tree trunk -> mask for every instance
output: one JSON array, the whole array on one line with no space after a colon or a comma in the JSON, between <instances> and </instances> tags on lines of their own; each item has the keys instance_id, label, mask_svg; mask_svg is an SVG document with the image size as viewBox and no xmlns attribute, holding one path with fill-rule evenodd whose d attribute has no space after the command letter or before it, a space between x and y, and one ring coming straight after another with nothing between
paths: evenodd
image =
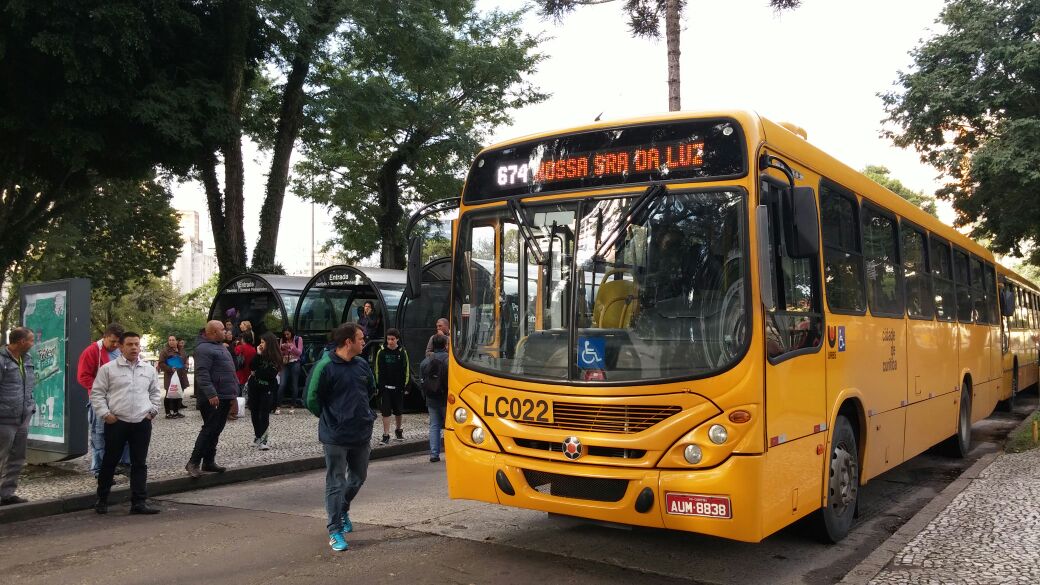
<instances>
[{"instance_id":1,"label":"tree trunk","mask_svg":"<svg viewBox=\"0 0 1040 585\"><path fill-rule=\"evenodd\" d=\"M405 244L399 234L399 230L403 214L403 209L400 203L400 188L398 182L398 175L405 162L404 158L399 151L384 163L378 174L379 206L376 219L381 241L380 264L381 268L404 269L406 262L406 255Z\"/></svg>"},{"instance_id":2,"label":"tree trunk","mask_svg":"<svg viewBox=\"0 0 1040 585\"><path fill-rule=\"evenodd\" d=\"M225 183L224 188L224 234L235 262L244 270L246 261L244 233L244 167L241 143L241 115L243 99L247 48L249 41L250 16L253 10L252 2L241 0L229 0L226 5L225 36L227 44L224 68L224 92L232 127L221 149L224 156ZM235 275L225 275L222 269L222 278Z\"/></svg>"},{"instance_id":3,"label":"tree trunk","mask_svg":"<svg viewBox=\"0 0 1040 585\"><path fill-rule=\"evenodd\" d=\"M203 156L203 160L198 164L206 194L217 260L221 283L238 274L245 272L245 264L244 251L240 259L235 257L233 244L227 236L226 222L223 204L223 198L217 176L217 159L215 153L209 152Z\"/></svg>"},{"instance_id":4,"label":"tree trunk","mask_svg":"<svg viewBox=\"0 0 1040 585\"><path fill-rule=\"evenodd\" d=\"M681 110L680 98L680 0L666 0L666 30L668 74L669 111L677 111Z\"/></svg>"},{"instance_id":5,"label":"tree trunk","mask_svg":"<svg viewBox=\"0 0 1040 585\"><path fill-rule=\"evenodd\" d=\"M330 34L339 20L334 13L337 1L327 0L315 6L307 27L301 32L283 93L271 166L267 184L265 198L260 215L260 224L252 264L255 268L272 266L275 262L280 221L288 179L292 152L303 122L303 111L306 98L304 87L317 44Z\"/></svg>"}]
</instances>

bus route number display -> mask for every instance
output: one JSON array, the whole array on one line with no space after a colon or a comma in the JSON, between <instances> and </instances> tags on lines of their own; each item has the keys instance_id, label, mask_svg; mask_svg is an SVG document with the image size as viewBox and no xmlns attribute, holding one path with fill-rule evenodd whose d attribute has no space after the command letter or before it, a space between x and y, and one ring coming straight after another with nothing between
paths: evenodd
<instances>
[{"instance_id":1,"label":"bus route number display","mask_svg":"<svg viewBox=\"0 0 1040 585\"><path fill-rule=\"evenodd\" d=\"M649 181L709 177L735 177L746 173L743 142L735 122L694 120L586 132L540 140L482 153L473 166L465 190L466 201L495 199L506 196L552 192L569 189L630 184Z\"/></svg>"}]
</instances>

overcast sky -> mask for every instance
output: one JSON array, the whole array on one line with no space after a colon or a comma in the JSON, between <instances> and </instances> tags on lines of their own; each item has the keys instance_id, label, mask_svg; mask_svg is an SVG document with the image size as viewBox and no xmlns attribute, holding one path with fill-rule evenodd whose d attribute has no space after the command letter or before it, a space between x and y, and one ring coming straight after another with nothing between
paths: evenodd
<instances>
[{"instance_id":1,"label":"overcast sky","mask_svg":"<svg viewBox=\"0 0 1040 585\"><path fill-rule=\"evenodd\" d=\"M879 136L884 113L878 93L892 89L898 73L911 65L909 51L934 34L942 0L804 0L800 9L777 15L764 0L688 0L681 38L682 109L752 109L776 121L790 121L806 129L810 141L857 170L871 163L887 166L906 186L932 194L939 185L933 169L920 163L917 153L898 149ZM528 32L547 37L540 49L547 57L532 80L551 96L547 101L515 113L513 125L497 129L491 142L589 122L602 112L604 121L667 111L665 42L630 38L618 2L578 9L559 24L545 21L531 10L524 21ZM311 241L311 206L288 194L283 212L277 258L290 272L309 261ZM269 159L247 145L245 224L250 255L254 245ZM203 218L205 246L213 247L202 186L191 182L175 186L174 207L197 210ZM327 211L316 209L316 238L319 246L331 236ZM512 0L480 1L481 8L521 9L526 2ZM940 203L940 217L952 222L952 210Z\"/></svg>"}]
</instances>

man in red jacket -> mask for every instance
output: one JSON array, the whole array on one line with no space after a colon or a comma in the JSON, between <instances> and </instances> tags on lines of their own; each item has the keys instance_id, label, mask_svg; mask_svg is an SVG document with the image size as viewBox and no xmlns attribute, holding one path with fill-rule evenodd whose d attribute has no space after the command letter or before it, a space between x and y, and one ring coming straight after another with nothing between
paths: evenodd
<instances>
[{"instance_id":1,"label":"man in red jacket","mask_svg":"<svg viewBox=\"0 0 1040 585\"><path fill-rule=\"evenodd\" d=\"M119 341L125 330L123 326L117 323L111 323L105 330L102 338L86 347L80 355L77 371L77 380L87 392L87 416L89 432L88 447L90 451L91 459L90 471L96 478L99 473L104 452L104 420L96 417L89 399L94 381L101 366L121 355ZM128 466L130 462L128 448L125 448L120 461L120 465Z\"/></svg>"}]
</instances>

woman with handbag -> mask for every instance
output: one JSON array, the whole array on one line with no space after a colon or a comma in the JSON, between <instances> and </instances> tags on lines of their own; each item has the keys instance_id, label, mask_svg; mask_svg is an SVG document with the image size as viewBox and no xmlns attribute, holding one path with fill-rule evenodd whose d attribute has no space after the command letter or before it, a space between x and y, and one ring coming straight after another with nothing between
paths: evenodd
<instances>
[{"instance_id":1,"label":"woman with handbag","mask_svg":"<svg viewBox=\"0 0 1040 585\"><path fill-rule=\"evenodd\" d=\"M260 450L269 450L268 432L270 420L272 398L278 386L278 375L282 368L282 358L278 345L278 338L270 332L264 334L250 364L253 373L248 380L247 403L249 408L254 431L254 445Z\"/></svg>"},{"instance_id":2,"label":"woman with handbag","mask_svg":"<svg viewBox=\"0 0 1040 585\"><path fill-rule=\"evenodd\" d=\"M165 417L169 419L185 417L180 412L183 407L183 394L185 387L179 373L181 369L185 368L185 359L182 352L178 347L178 341L175 336L169 335L167 344L159 354L156 368L163 374L163 387L166 392L164 403ZM176 384L170 385L176 375Z\"/></svg>"},{"instance_id":3,"label":"woman with handbag","mask_svg":"<svg viewBox=\"0 0 1040 585\"><path fill-rule=\"evenodd\" d=\"M239 393L240 398L246 394L246 384L252 371L252 363L253 359L256 355L257 351L253 344L253 331L245 331L235 343L233 351L236 370L236 376L240 386ZM233 413L235 418L242 418L244 415L236 404L233 408Z\"/></svg>"}]
</instances>

